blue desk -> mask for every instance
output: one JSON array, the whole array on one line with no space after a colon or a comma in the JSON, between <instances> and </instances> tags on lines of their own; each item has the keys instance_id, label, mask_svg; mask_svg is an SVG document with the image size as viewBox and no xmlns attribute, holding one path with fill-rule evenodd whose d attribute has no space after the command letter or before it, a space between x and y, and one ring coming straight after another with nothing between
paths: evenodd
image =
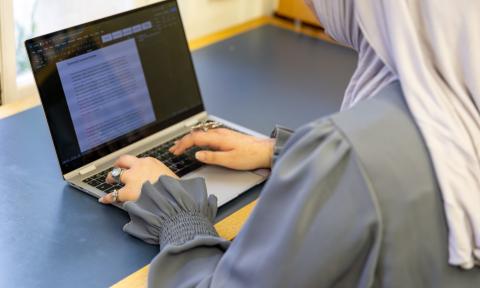
<instances>
[{"instance_id":1,"label":"blue desk","mask_svg":"<svg viewBox=\"0 0 480 288\"><path fill-rule=\"evenodd\" d=\"M128 215L119 209L98 204L96 199L67 186L62 179L42 110L37 107L0 121L0 287L103 287L113 284L147 264L157 253L157 247L146 244L122 232L122 227L128 220ZM194 61L207 110L211 113L239 123L266 134L278 123L295 128L302 124L335 111L339 108L343 94L356 62L356 55L350 50L272 26L264 26L200 50L194 53ZM257 197L261 187L257 187L222 208L219 215L219 220Z\"/></svg>"}]
</instances>

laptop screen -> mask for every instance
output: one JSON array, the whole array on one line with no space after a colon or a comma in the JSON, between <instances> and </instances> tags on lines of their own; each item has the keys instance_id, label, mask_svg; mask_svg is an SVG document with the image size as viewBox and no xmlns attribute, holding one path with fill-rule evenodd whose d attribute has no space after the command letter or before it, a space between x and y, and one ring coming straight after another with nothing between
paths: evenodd
<instances>
[{"instance_id":1,"label":"laptop screen","mask_svg":"<svg viewBox=\"0 0 480 288\"><path fill-rule=\"evenodd\" d=\"M26 45L33 71L63 174L67 173L176 123L204 110L196 77L178 8L176 1L165 1L124 13L42 36L26 41Z\"/></svg>"}]
</instances>

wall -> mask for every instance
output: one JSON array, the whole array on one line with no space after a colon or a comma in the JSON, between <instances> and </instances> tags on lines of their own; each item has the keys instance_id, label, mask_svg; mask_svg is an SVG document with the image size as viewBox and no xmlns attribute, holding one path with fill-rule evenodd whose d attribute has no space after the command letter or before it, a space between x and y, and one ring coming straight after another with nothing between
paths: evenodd
<instances>
[{"instance_id":1,"label":"wall","mask_svg":"<svg viewBox=\"0 0 480 288\"><path fill-rule=\"evenodd\" d=\"M178 0L188 39L195 39L218 31L262 16L271 15L277 6L279 0ZM146 0L145 3L152 3L157 1Z\"/></svg>"},{"instance_id":2,"label":"wall","mask_svg":"<svg viewBox=\"0 0 480 288\"><path fill-rule=\"evenodd\" d=\"M190 40L195 39L256 18L268 15L272 15L278 4L278 0L178 0L187 35ZM42 34L102 17L127 10L136 6L159 2L159 0L116 0L114 4L109 1L87 0L78 1L72 0L21 0L26 3L38 1L43 4L38 6L37 29L36 34ZM30 12L25 13L25 10L31 9L30 5L26 5L21 14L25 14L25 16L30 16ZM52 17L45 19L45 15L56 15L56 17ZM92 5L96 8L91 10ZM18 17L23 15L15 15Z\"/></svg>"}]
</instances>

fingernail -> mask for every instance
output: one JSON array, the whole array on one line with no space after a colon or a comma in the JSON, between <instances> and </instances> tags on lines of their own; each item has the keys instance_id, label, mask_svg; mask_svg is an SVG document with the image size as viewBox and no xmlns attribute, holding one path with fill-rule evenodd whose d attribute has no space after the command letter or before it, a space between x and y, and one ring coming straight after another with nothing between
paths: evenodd
<instances>
[{"instance_id":1,"label":"fingernail","mask_svg":"<svg viewBox=\"0 0 480 288\"><path fill-rule=\"evenodd\" d=\"M103 199L105 198L102 197L98 199L99 204L100 203L103 203Z\"/></svg>"},{"instance_id":2,"label":"fingernail","mask_svg":"<svg viewBox=\"0 0 480 288\"><path fill-rule=\"evenodd\" d=\"M199 152L195 153L195 158L198 160L203 160L204 158L204 153L202 152Z\"/></svg>"}]
</instances>

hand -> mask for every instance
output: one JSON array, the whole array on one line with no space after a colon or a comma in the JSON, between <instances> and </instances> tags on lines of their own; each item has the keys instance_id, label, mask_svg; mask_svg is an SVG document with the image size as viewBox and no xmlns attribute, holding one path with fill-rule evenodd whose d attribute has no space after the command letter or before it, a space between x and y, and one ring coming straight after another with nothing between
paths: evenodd
<instances>
[{"instance_id":1,"label":"hand","mask_svg":"<svg viewBox=\"0 0 480 288\"><path fill-rule=\"evenodd\" d=\"M125 186L118 190L118 197L117 202L135 201L139 198L143 184L148 181L155 183L161 175L170 176L174 178L178 178L170 169L158 160L151 157L139 158L129 155L122 156L115 162L113 166L125 169L121 175L120 180ZM112 193L110 193L99 199L99 202L106 204L111 204L113 201ZM106 179L106 182L111 184L115 183L110 171Z\"/></svg>"},{"instance_id":2,"label":"hand","mask_svg":"<svg viewBox=\"0 0 480 288\"><path fill-rule=\"evenodd\" d=\"M271 164L274 146L274 139L261 139L233 131L229 129L220 128L218 129L212 129L206 132L200 131L195 131L185 136L170 148L170 152L176 155L182 154L186 150L194 146L207 146L215 151L200 151L195 154L196 159L204 163L216 165L238 170L251 170L261 168L271 168Z\"/></svg>"}]
</instances>

